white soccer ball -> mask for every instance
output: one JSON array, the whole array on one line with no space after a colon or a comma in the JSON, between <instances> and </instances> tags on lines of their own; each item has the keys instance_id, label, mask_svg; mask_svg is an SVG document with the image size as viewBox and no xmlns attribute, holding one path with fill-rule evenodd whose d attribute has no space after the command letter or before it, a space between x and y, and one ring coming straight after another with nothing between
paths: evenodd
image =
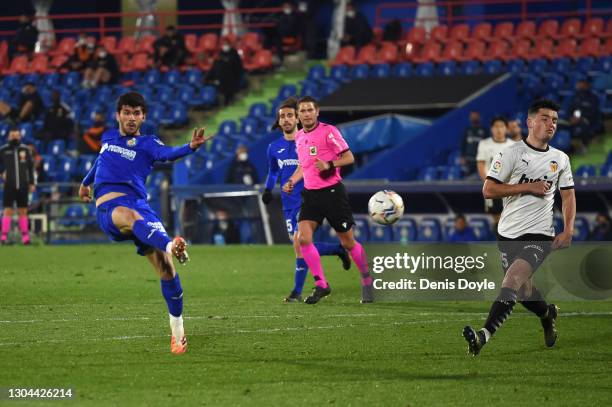
<instances>
[{"instance_id":1,"label":"white soccer ball","mask_svg":"<svg viewBox=\"0 0 612 407\"><path fill-rule=\"evenodd\" d=\"M393 191L389 190L385 190L375 193L370 199L368 205L368 212L373 221L382 225L391 225L398 221L402 216L404 212L404 204L400 195Z\"/></svg>"}]
</instances>

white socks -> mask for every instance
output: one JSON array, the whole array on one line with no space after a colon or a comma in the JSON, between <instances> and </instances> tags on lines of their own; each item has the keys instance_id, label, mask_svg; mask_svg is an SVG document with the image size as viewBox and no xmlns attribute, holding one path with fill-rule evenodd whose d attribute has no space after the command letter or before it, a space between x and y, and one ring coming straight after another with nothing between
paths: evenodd
<instances>
[{"instance_id":1,"label":"white socks","mask_svg":"<svg viewBox=\"0 0 612 407\"><path fill-rule=\"evenodd\" d=\"M184 334L183 320L182 316L180 316L176 317L170 314L169 313L170 324L171 330L176 342L178 342L183 338Z\"/></svg>"},{"instance_id":2,"label":"white socks","mask_svg":"<svg viewBox=\"0 0 612 407\"><path fill-rule=\"evenodd\" d=\"M491 336L491 334L486 328L482 328L480 331L484 333L485 337L485 343L486 343L490 340Z\"/></svg>"}]
</instances>

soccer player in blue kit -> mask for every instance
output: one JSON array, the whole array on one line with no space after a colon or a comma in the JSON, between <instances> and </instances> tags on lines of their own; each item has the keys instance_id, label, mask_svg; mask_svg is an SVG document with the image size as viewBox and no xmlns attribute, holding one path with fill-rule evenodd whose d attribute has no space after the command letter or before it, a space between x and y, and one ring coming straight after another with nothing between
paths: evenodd
<instances>
[{"instance_id":1,"label":"soccer player in blue kit","mask_svg":"<svg viewBox=\"0 0 612 407\"><path fill-rule=\"evenodd\" d=\"M86 203L91 200L91 183L97 210L97 220L100 227L109 238L114 241L132 240L136 246L138 255L146 256L160 276L162 294L167 303L172 333L171 344L171 353L182 354L187 350L187 343L184 331L182 314L183 304L183 293L179 277L172 260L173 254L182 265L187 262L186 242L180 237L170 238L157 214L148 206L145 184L146 178L151 172L155 162L173 161L192 153L212 137L205 137L203 128L194 129L191 142L180 147L166 147L160 139L153 135L141 135L140 128L146 117L146 104L143 96L135 92L128 92L119 97L116 108L116 119L120 128L106 131L102 137L102 147L96 161L80 186L79 195Z\"/></svg>"},{"instance_id":2,"label":"soccer player in blue kit","mask_svg":"<svg viewBox=\"0 0 612 407\"><path fill-rule=\"evenodd\" d=\"M272 191L280 176L281 185L285 184L297 168L299 164L296 151L295 138L298 123L297 114L297 99L289 98L281 103L277 112L277 120L272 129L279 128L283 131L283 136L274 141L269 145L267 153L268 163L268 174L262 200L267 205L273 198ZM291 193L281 192L281 200L288 233L293 243L296 259L294 279L294 287L289 295L283 300L287 302L301 302L301 295L308 271L308 267L302 256L297 237L297 220L301 204L301 192L303 188L303 180L295 185ZM315 242L320 255L336 255L341 259L345 270L350 269L351 261L345 249L339 244L334 244Z\"/></svg>"}]
</instances>

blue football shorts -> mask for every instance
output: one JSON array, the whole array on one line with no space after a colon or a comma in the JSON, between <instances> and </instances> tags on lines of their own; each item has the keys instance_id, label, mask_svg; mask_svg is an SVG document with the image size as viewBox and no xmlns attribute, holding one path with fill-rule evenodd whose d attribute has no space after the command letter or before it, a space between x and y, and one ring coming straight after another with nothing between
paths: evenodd
<instances>
[{"instance_id":1,"label":"blue football shorts","mask_svg":"<svg viewBox=\"0 0 612 407\"><path fill-rule=\"evenodd\" d=\"M115 208L119 206L126 207L134 210L141 215L146 224L156 229L167 236L167 232L158 216L150 207L145 199L139 199L127 196L122 196L101 204L96 210L98 223L103 232L108 236L110 240L119 242L121 241L132 240L136 246L138 255L144 256L154 248L142 242L133 234L127 235L120 232L112 221L112 213Z\"/></svg>"},{"instance_id":2,"label":"blue football shorts","mask_svg":"<svg viewBox=\"0 0 612 407\"><path fill-rule=\"evenodd\" d=\"M286 226L288 234L292 238L294 234L298 229L298 219L300 207L291 209L283 210L283 214L286 222Z\"/></svg>"}]
</instances>

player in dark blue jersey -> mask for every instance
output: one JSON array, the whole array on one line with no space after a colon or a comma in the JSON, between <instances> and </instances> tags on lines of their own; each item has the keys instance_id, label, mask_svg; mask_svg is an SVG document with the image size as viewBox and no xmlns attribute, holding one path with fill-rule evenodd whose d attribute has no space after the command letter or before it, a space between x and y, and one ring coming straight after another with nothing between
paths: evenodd
<instances>
[{"instance_id":1,"label":"player in dark blue jersey","mask_svg":"<svg viewBox=\"0 0 612 407\"><path fill-rule=\"evenodd\" d=\"M171 352L177 354L184 353L187 348L182 319L183 293L179 277L174 267L172 255L183 265L188 259L185 240L180 237L170 238L157 214L148 206L145 184L147 176L151 173L154 162L173 161L192 153L211 138L204 135L204 129L195 129L190 143L177 147L166 147L160 139L153 135L142 135L139 130L146 117L146 104L143 96L135 92L130 92L120 96L116 108L116 119L119 125L119 129L106 131L102 137L102 148L94 164L80 186L79 195L86 203L91 200L91 188L92 182L99 226L112 241L132 240L136 246L138 255L146 256L160 276L162 293L168 306L172 334L171 343Z\"/></svg>"},{"instance_id":2,"label":"player in dark blue jersey","mask_svg":"<svg viewBox=\"0 0 612 407\"><path fill-rule=\"evenodd\" d=\"M280 128L284 135L271 143L267 150L268 167L268 173L265 190L262 196L262 200L266 205L273 199L272 191L280 177L280 182L283 186L299 166L295 143L295 135L297 131L297 99L289 98L281 104L277 113L277 120L273 128ZM301 295L308 271L308 267L301 254L300 248L297 237L297 219L301 204L301 192L303 188L303 181L299 181L294 187L291 193L281 192L281 200L288 233L293 243L296 259L294 287L289 296L284 299L285 302L296 302L301 301ZM339 244L333 244L314 242L321 255L338 255L343 263L343 267L348 270L351 263L349 256L343 247Z\"/></svg>"}]
</instances>

